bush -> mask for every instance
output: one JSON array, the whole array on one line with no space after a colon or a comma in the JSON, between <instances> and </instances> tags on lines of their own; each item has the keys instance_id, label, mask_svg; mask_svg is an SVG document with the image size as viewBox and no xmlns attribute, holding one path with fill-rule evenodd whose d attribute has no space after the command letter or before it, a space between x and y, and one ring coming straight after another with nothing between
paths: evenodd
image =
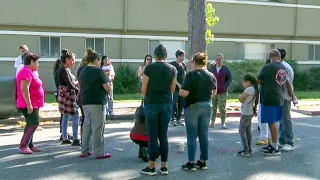
<instances>
[{"instance_id":1,"label":"bush","mask_svg":"<svg viewBox=\"0 0 320 180\"><path fill-rule=\"evenodd\" d=\"M232 73L233 78L232 83L229 88L229 92L231 93L244 91L243 90L242 81L245 74L249 73L255 76L256 77L265 63L265 61L261 61L245 60L246 61L234 62L227 62L226 60L225 65L227 65L229 67Z\"/></svg>"},{"instance_id":2,"label":"bush","mask_svg":"<svg viewBox=\"0 0 320 180\"><path fill-rule=\"evenodd\" d=\"M316 67L312 68L308 70L307 71L306 75L307 83L307 90L320 90L320 82L318 78L320 77L320 67ZM305 82L304 78L303 80L299 81L299 83L305 83L304 80Z\"/></svg>"},{"instance_id":3,"label":"bush","mask_svg":"<svg viewBox=\"0 0 320 180\"><path fill-rule=\"evenodd\" d=\"M137 92L137 88L139 80L137 76L137 68L133 67L129 65L121 65L115 69L116 74L114 84L114 93L117 94L132 94Z\"/></svg>"},{"instance_id":4,"label":"bush","mask_svg":"<svg viewBox=\"0 0 320 180\"><path fill-rule=\"evenodd\" d=\"M230 84L229 91L230 93L239 92L243 91L242 83L242 79L245 74L248 73L253 74L251 75L257 76L259 72L264 65L265 61L257 61L247 60L245 61L235 62L231 62L225 61L225 65L229 66L233 76L233 80L231 86ZM300 70L297 61L293 60L286 60L292 67L294 71L294 87L295 91L320 90L320 81L316 78L320 77L320 67L315 67L304 71Z\"/></svg>"}]
</instances>

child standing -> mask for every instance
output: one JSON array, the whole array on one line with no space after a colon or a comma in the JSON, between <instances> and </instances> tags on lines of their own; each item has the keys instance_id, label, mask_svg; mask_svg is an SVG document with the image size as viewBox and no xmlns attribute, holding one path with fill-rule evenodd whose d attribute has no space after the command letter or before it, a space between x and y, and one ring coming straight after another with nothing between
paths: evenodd
<instances>
[{"instance_id":1,"label":"child standing","mask_svg":"<svg viewBox=\"0 0 320 180\"><path fill-rule=\"evenodd\" d=\"M111 87L110 92L107 103L107 115L114 115L113 110L113 81L115 77L115 72L110 60L109 60L108 56L102 56L102 62L101 66L102 70L103 70L110 81L110 85Z\"/></svg>"},{"instance_id":2,"label":"child standing","mask_svg":"<svg viewBox=\"0 0 320 180\"><path fill-rule=\"evenodd\" d=\"M249 74L245 74L247 75L244 75L242 84L245 88L244 92L237 97L242 104L241 107L241 117L239 127L239 132L244 148L243 150L238 152L238 155L247 157L251 156L252 152L251 144L252 142L251 127L251 122L253 117L256 113L256 110L258 102L258 89L255 77Z\"/></svg>"}]
</instances>

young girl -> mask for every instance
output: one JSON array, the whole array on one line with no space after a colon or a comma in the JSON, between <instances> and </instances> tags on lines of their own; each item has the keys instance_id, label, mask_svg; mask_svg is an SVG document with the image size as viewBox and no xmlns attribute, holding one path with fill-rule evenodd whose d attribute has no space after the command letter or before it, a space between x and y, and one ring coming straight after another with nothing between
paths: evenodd
<instances>
[{"instance_id":1,"label":"young girl","mask_svg":"<svg viewBox=\"0 0 320 180\"><path fill-rule=\"evenodd\" d=\"M239 127L239 132L244 148L243 150L238 152L238 155L247 157L251 156L252 152L251 144L252 142L251 127L251 122L254 114L255 115L256 114L256 110L258 102L258 89L255 77L249 74L245 74L243 78L243 82L242 84L245 88L244 92L237 97L242 104L241 107L241 117Z\"/></svg>"},{"instance_id":2,"label":"young girl","mask_svg":"<svg viewBox=\"0 0 320 180\"><path fill-rule=\"evenodd\" d=\"M101 67L102 69L105 73L108 78L109 78L111 87L110 91L110 95L108 99L107 106L107 115L114 115L113 110L113 81L115 77L115 72L113 67L108 57L109 56L102 56L102 60Z\"/></svg>"}]
</instances>

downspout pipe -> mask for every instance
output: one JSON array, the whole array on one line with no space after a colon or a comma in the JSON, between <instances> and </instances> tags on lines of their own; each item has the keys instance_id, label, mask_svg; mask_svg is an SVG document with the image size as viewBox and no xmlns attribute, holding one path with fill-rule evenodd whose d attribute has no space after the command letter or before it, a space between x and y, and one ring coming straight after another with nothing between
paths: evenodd
<instances>
[{"instance_id":1,"label":"downspout pipe","mask_svg":"<svg viewBox=\"0 0 320 180\"><path fill-rule=\"evenodd\" d=\"M126 34L127 30L127 23L128 19L127 18L128 4L128 0L124 0L124 20L123 18L124 25L123 32L121 38L121 47L122 45L121 50L121 64L123 63L124 53L125 46L124 41L124 35Z\"/></svg>"}]
</instances>

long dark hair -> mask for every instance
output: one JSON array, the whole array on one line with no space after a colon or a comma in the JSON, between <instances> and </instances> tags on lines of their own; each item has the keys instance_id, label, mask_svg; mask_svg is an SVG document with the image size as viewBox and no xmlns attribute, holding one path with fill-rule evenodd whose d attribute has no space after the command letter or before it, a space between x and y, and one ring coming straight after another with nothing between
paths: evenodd
<instances>
[{"instance_id":1,"label":"long dark hair","mask_svg":"<svg viewBox=\"0 0 320 180\"><path fill-rule=\"evenodd\" d=\"M58 58L55 62L53 68L53 73L54 75L56 71L61 67L62 63L61 58ZM62 49L61 52L62 56L63 55L67 54L68 50L69 49Z\"/></svg>"},{"instance_id":2,"label":"long dark hair","mask_svg":"<svg viewBox=\"0 0 320 180\"><path fill-rule=\"evenodd\" d=\"M151 62L149 63L152 63L152 56L150 55L146 55L144 59L143 67L144 66L145 66L148 56L149 57L151 58Z\"/></svg>"},{"instance_id":3,"label":"long dark hair","mask_svg":"<svg viewBox=\"0 0 320 180\"><path fill-rule=\"evenodd\" d=\"M248 81L254 86L255 92L253 99L249 102L251 103L253 100L254 102L253 110L254 114L256 114L258 102L259 100L259 94L257 81L256 79L253 75L249 74L245 74L243 78L243 81Z\"/></svg>"}]
</instances>

